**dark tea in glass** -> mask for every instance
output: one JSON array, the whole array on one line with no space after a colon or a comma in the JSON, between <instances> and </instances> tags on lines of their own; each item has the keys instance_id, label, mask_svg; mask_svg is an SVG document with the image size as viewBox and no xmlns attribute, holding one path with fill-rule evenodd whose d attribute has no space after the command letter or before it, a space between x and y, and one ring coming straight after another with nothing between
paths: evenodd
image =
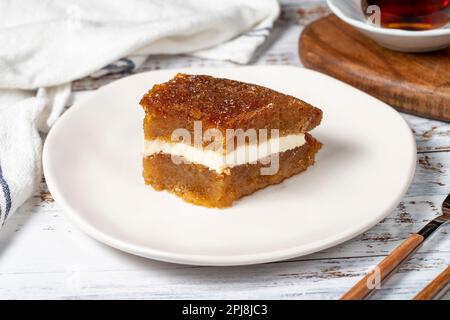
<instances>
[{"instance_id":1,"label":"dark tea in glass","mask_svg":"<svg viewBox=\"0 0 450 320\"><path fill-rule=\"evenodd\" d=\"M379 9L381 26L389 28L393 28L411 30L426 30L443 27L450 22L450 0L362 0L362 9L367 16L371 16L375 12L371 6L377 6Z\"/></svg>"}]
</instances>

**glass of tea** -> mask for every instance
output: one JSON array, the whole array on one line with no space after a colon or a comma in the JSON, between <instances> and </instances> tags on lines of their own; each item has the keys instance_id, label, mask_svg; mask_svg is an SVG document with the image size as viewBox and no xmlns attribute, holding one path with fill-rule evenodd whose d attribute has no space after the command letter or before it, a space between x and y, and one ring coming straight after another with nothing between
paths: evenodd
<instances>
[{"instance_id":1,"label":"glass of tea","mask_svg":"<svg viewBox=\"0 0 450 320\"><path fill-rule=\"evenodd\" d=\"M372 21L376 20L382 27L411 30L428 30L442 27L450 22L450 0L362 0L362 8L366 16L370 17ZM374 16L379 15L378 17Z\"/></svg>"}]
</instances>

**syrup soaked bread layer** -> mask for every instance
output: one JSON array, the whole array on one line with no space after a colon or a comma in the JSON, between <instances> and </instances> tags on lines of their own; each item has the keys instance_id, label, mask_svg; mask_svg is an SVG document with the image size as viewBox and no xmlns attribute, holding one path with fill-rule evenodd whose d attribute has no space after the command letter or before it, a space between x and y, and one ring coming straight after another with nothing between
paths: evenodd
<instances>
[{"instance_id":1,"label":"syrup soaked bread layer","mask_svg":"<svg viewBox=\"0 0 450 320\"><path fill-rule=\"evenodd\" d=\"M156 85L139 101L146 113L144 121L144 134L146 140L157 139L170 140L174 130L178 128L185 128L193 134L195 121L201 121L203 130L214 128L220 130L225 137L226 129L241 129L245 131L249 129L274 129L279 130L279 136L308 132L321 123L322 111L297 98L260 86L227 79L216 78L205 75L197 75L177 74L173 79L165 83Z\"/></svg>"},{"instance_id":2,"label":"syrup soaked bread layer","mask_svg":"<svg viewBox=\"0 0 450 320\"><path fill-rule=\"evenodd\" d=\"M261 175L261 168L266 166L259 162L254 164L246 164L233 167L220 174L200 164L188 163L175 163L170 154L160 153L144 157L143 162L144 169L143 174L145 183L152 186L157 190L166 190L175 194L187 202L202 206L222 208L231 206L235 200L250 194L269 185L277 184L289 177L305 170L314 163L315 154L323 145L308 134L305 134L306 143L300 147L279 153L279 168L275 175Z\"/></svg>"}]
</instances>

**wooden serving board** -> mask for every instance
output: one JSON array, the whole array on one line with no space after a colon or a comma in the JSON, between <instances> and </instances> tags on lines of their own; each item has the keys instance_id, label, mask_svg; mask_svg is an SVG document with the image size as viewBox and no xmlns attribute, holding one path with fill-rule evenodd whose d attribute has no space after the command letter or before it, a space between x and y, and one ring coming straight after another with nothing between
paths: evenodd
<instances>
[{"instance_id":1,"label":"wooden serving board","mask_svg":"<svg viewBox=\"0 0 450 320\"><path fill-rule=\"evenodd\" d=\"M450 48L431 53L414 54L391 51L382 47L350 26L341 21L334 14L320 19L308 25L301 35L299 48L300 58L305 66L330 75L354 86L384 101L401 111L439 120L450 121Z\"/></svg>"}]
</instances>

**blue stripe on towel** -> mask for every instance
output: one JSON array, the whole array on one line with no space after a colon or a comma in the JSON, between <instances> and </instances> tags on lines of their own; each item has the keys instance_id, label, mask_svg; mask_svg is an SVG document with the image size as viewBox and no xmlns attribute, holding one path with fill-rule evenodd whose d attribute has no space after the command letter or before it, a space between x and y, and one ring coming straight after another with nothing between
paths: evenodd
<instances>
[{"instance_id":1,"label":"blue stripe on towel","mask_svg":"<svg viewBox=\"0 0 450 320\"><path fill-rule=\"evenodd\" d=\"M4 221L6 221L7 216L8 218L9 210L10 212L12 202L11 201L10 189L5 179L4 179L1 166L0 167L0 186L3 191L6 203L5 208L5 216L3 220Z\"/></svg>"}]
</instances>

